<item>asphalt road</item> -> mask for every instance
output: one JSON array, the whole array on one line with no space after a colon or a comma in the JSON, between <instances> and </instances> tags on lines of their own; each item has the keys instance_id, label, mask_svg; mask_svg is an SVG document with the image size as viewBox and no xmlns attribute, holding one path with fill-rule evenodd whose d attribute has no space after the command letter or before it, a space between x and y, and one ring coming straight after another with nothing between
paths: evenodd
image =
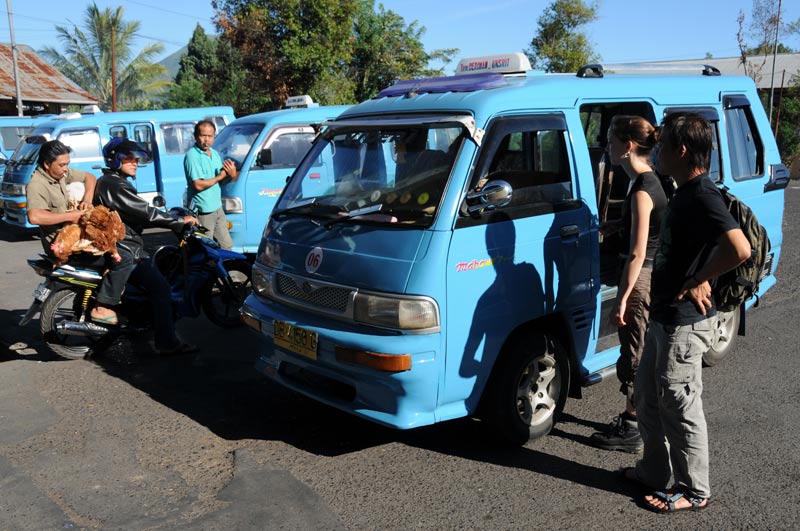
<instances>
[{"instance_id":1,"label":"asphalt road","mask_svg":"<svg viewBox=\"0 0 800 531\"><path fill-rule=\"evenodd\" d=\"M51 355L37 337L37 320L22 329L16 326L39 280L23 261L40 250L37 239L0 224L0 483L0 531L58 529L185 530L408 530L617 529L800 530L800 456L800 398L798 342L800 335L800 186L793 180L786 194L783 253L777 274L779 282L748 315L748 332L726 361L704 372L704 402L710 431L713 504L703 513L662 516L641 509L635 501L641 493L619 480L615 471L634 462L635 456L600 451L585 444L590 434L618 411L622 400L613 381L585 389L583 400L569 400L564 419L549 436L517 450L492 447L477 421L463 420L406 432L385 429L315 403L265 381L252 369L260 340L247 330L223 331L201 318L179 322L180 333L203 347L199 355L167 360L153 357L143 337L93 361L63 361Z\"/></svg>"}]
</instances>

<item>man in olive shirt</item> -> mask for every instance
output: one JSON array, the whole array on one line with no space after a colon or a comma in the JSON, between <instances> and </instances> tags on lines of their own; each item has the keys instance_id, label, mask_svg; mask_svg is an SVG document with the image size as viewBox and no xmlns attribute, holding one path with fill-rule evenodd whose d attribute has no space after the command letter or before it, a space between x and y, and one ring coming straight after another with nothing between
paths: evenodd
<instances>
[{"instance_id":1,"label":"man in olive shirt","mask_svg":"<svg viewBox=\"0 0 800 531\"><path fill-rule=\"evenodd\" d=\"M52 257L53 253L50 247L58 232L64 225L78 222L86 209L91 208L97 178L89 173L69 168L71 148L56 139L44 143L40 149L36 168L26 189L27 199L27 215L29 222L40 227L41 240L45 253ZM97 293L97 303L91 311L90 318L95 321L113 325L118 323L118 317L111 307L118 305L133 264L126 254L121 253L123 257L122 261L116 262L99 257L86 257L74 259L84 266L105 266L110 270L105 274ZM69 210L69 200L66 186L74 182L80 182L84 184L85 193L77 209Z\"/></svg>"}]
</instances>

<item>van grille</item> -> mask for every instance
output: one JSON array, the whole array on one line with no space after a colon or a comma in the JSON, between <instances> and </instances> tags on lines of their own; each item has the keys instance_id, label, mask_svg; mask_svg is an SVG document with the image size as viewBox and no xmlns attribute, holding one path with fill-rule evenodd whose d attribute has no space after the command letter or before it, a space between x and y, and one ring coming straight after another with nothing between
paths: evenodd
<instances>
[{"instance_id":1,"label":"van grille","mask_svg":"<svg viewBox=\"0 0 800 531\"><path fill-rule=\"evenodd\" d=\"M348 303L351 294L351 290L346 288L327 286L314 287L311 283L290 277L281 273L276 273L276 282L277 292L282 296L307 305L311 305L343 313L347 310Z\"/></svg>"}]
</instances>

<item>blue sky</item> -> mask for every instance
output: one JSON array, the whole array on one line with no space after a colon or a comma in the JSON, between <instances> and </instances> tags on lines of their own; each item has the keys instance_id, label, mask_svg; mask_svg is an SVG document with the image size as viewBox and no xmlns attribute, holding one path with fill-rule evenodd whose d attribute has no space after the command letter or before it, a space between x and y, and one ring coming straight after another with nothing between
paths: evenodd
<instances>
[{"instance_id":1,"label":"blue sky","mask_svg":"<svg viewBox=\"0 0 800 531\"><path fill-rule=\"evenodd\" d=\"M606 63L678 59L701 59L709 52L715 57L738 56L737 33L737 15L742 9L749 19L753 0L600 0L599 20L585 28L595 50ZM383 0L383 5L401 15L409 23L415 19L427 29L423 41L427 50L452 47L461 49L459 57L494 54L525 49L533 36L538 18L552 0ZM141 21L139 47L158 40L164 44L165 56L187 43L196 24L200 23L209 34L214 32L210 0L174 0L167 2L152 0L97 0L99 8L124 4L127 19ZM16 43L39 49L48 45L57 45L55 24L68 25L68 20L80 24L89 1L84 0L12 0ZM800 20L800 1L783 0L782 16L785 21ZM0 42L10 42L10 35L5 2L0 2ZM800 50L800 37L795 37L783 43Z\"/></svg>"}]
</instances>

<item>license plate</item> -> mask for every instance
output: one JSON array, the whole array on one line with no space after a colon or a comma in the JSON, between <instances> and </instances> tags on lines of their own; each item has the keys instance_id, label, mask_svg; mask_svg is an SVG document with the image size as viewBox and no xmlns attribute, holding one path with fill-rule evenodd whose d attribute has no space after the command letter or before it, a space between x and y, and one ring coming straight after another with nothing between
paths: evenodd
<instances>
[{"instance_id":1,"label":"license plate","mask_svg":"<svg viewBox=\"0 0 800 531\"><path fill-rule=\"evenodd\" d=\"M32 295L34 299L40 301L44 301L50 293L50 289L47 287L47 283L48 282L44 281L38 285L34 290Z\"/></svg>"},{"instance_id":2,"label":"license plate","mask_svg":"<svg viewBox=\"0 0 800 531\"><path fill-rule=\"evenodd\" d=\"M312 359L317 359L318 334L314 332L302 328L279 320L274 320L274 341L277 346L284 348L290 351Z\"/></svg>"}]
</instances>

